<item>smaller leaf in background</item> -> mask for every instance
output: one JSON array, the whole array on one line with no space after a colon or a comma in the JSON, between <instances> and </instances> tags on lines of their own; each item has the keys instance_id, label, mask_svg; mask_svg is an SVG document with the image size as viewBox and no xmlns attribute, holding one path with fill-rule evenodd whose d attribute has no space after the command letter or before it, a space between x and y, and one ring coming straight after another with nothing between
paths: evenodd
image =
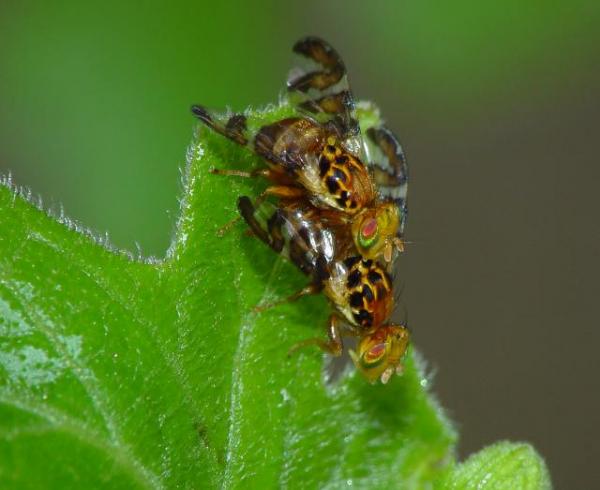
<instances>
[{"instance_id":1,"label":"smaller leaf in background","mask_svg":"<svg viewBox=\"0 0 600 490\"><path fill-rule=\"evenodd\" d=\"M505 442L501 442L486 448L471 456L463 463L458 465L443 482L440 488L452 490L465 490L469 489L486 490L546 490L551 488L550 476L543 460L530 445Z\"/></svg>"}]
</instances>

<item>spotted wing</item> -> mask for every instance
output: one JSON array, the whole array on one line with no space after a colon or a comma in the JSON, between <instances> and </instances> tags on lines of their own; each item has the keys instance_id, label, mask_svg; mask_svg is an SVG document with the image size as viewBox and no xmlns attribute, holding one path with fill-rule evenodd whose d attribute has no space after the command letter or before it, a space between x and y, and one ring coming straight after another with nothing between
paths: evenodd
<instances>
[{"instance_id":1,"label":"spotted wing","mask_svg":"<svg viewBox=\"0 0 600 490\"><path fill-rule=\"evenodd\" d=\"M235 113L219 113L200 105L193 105L191 109L193 114L202 122L213 130L223 135L241 145L247 145L251 138L247 126L247 120L245 114Z\"/></svg>"},{"instance_id":2,"label":"spotted wing","mask_svg":"<svg viewBox=\"0 0 600 490\"><path fill-rule=\"evenodd\" d=\"M228 112L217 112L200 105L194 105L191 109L193 114L206 125L214 131L221 134L242 146L247 146L258 155L262 157L273 167L289 175L294 176L310 167L317 168L318 163L315 149L321 147L325 132L321 125L315 121L302 117L288 117L269 124L260 125L260 121L250 119L245 114Z\"/></svg>"},{"instance_id":3,"label":"spotted wing","mask_svg":"<svg viewBox=\"0 0 600 490\"><path fill-rule=\"evenodd\" d=\"M400 217L400 224L398 235L402 236L407 214L407 207L406 202L408 178L408 167L404 153L397 137L384 125L370 126L365 129L364 150L366 157L366 162L370 169L372 177L381 199L385 201L392 201L398 206Z\"/></svg>"},{"instance_id":4,"label":"spotted wing","mask_svg":"<svg viewBox=\"0 0 600 490\"><path fill-rule=\"evenodd\" d=\"M336 253L335 234L328 228L322 227L314 213L319 213L316 209L309 206L303 206L285 205L277 206L267 201L255 205L248 196L241 196L238 200L238 208L241 215L252 231L254 235L269 246L277 253L287 258L306 274L311 276L316 282L321 282L330 277L330 268Z\"/></svg>"},{"instance_id":5,"label":"spotted wing","mask_svg":"<svg viewBox=\"0 0 600 490\"><path fill-rule=\"evenodd\" d=\"M353 97L348 82L346 68L339 54L325 41L316 37L306 37L301 39L294 45L293 50L299 57L298 66L291 70L287 83L287 87L290 102L296 106L301 113L307 114L322 124L327 125L336 132L347 149L358 157L362 157L362 149L360 131L356 115Z\"/></svg>"}]
</instances>

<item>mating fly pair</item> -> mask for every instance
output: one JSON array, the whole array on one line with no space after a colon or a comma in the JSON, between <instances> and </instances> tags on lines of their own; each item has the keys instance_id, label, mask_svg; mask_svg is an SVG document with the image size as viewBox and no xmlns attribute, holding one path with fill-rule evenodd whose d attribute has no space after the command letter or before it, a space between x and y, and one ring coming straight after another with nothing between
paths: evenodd
<instances>
[{"instance_id":1,"label":"mating fly pair","mask_svg":"<svg viewBox=\"0 0 600 490\"><path fill-rule=\"evenodd\" d=\"M343 62L335 50L320 38L306 37L296 43L293 49L309 67L292 71L287 83L289 103L295 108L295 115L250 131L245 114L216 114L201 106L193 106L192 111L206 125L239 144L247 146L266 161L267 167L247 172L240 171L214 170L217 174L267 178L271 184L252 202L248 197L240 197L238 204L240 212L254 234L278 253L283 254L311 278L311 284L288 300L323 291L335 309L327 328L329 340L311 339L297 344L294 348L313 343L334 355L341 355L343 334L359 337L357 353L349 352L355 364L372 383L379 378L385 383L393 373L402 369L400 362L408 344L408 330L403 326L388 323L395 301L390 271L396 254L404 250L403 231L406 215L407 167L400 143L385 126L364 127L365 138L361 133ZM277 206L266 200L269 195L278 198Z\"/></svg>"}]
</instances>

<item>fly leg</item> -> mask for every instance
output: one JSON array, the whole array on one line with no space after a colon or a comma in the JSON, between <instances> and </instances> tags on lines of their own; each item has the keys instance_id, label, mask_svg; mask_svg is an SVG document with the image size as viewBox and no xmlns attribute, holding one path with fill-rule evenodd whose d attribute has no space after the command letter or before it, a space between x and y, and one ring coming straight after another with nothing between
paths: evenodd
<instances>
[{"instance_id":1,"label":"fly leg","mask_svg":"<svg viewBox=\"0 0 600 490\"><path fill-rule=\"evenodd\" d=\"M260 168L249 171L245 171L237 169L221 169L210 167L209 172L214 175L219 175L232 177L251 178L262 177L276 184L289 186L293 185L295 181L294 178L287 174L282 168L278 167Z\"/></svg>"},{"instance_id":2,"label":"fly leg","mask_svg":"<svg viewBox=\"0 0 600 490\"><path fill-rule=\"evenodd\" d=\"M274 196L278 198L286 200L293 199L298 199L302 198L306 196L306 192L303 188L287 185L274 185L276 186L271 186L265 189L261 195L267 195Z\"/></svg>"},{"instance_id":3,"label":"fly leg","mask_svg":"<svg viewBox=\"0 0 600 490\"><path fill-rule=\"evenodd\" d=\"M234 169L218 169L213 167L209 169L209 172L214 175L228 176L248 178L262 177L274 182L280 182L284 177L281 172L268 168L257 169L250 171L245 171ZM268 195L274 195L279 197L282 192L285 196L287 193L279 188L287 186L270 186L258 196L255 202L255 207L258 207L266 197ZM236 216L217 230L217 236L222 237L238 223L242 217Z\"/></svg>"},{"instance_id":4,"label":"fly leg","mask_svg":"<svg viewBox=\"0 0 600 490\"><path fill-rule=\"evenodd\" d=\"M238 223L243 217L238 215L222 226L217 230L217 236L222 237ZM254 207L258 207L264 200L267 196L266 191L264 191L255 199Z\"/></svg>"},{"instance_id":5,"label":"fly leg","mask_svg":"<svg viewBox=\"0 0 600 490\"><path fill-rule=\"evenodd\" d=\"M293 302L297 300L302 297L319 293L321 289L321 287L313 283L312 283L307 286L284 299L275 302L258 305L254 308L254 312L261 312L286 303Z\"/></svg>"},{"instance_id":6,"label":"fly leg","mask_svg":"<svg viewBox=\"0 0 600 490\"><path fill-rule=\"evenodd\" d=\"M339 322L339 317L335 314L330 314L327 330L328 340L326 341L321 338L310 338L299 342L293 345L288 352L288 358L298 350L306 346L315 345L325 352L337 357L341 355L343 347L341 332Z\"/></svg>"},{"instance_id":7,"label":"fly leg","mask_svg":"<svg viewBox=\"0 0 600 490\"><path fill-rule=\"evenodd\" d=\"M284 185L274 185L266 188L255 200L253 206L254 209L258 208L261 203L269 196L274 196L283 199L298 199L305 196L305 192L302 188ZM222 237L242 219L242 216L237 216L225 224L217 231L217 236ZM238 171L230 171L234 173Z\"/></svg>"},{"instance_id":8,"label":"fly leg","mask_svg":"<svg viewBox=\"0 0 600 490\"><path fill-rule=\"evenodd\" d=\"M212 175L233 176L247 178L263 177L272 180L273 176L273 172L269 169L264 168L251 171L245 171L234 169L219 169L212 167L208 170Z\"/></svg>"},{"instance_id":9,"label":"fly leg","mask_svg":"<svg viewBox=\"0 0 600 490\"><path fill-rule=\"evenodd\" d=\"M263 177L268 179L273 177L273 173L270 169L264 168L251 171L245 171L233 169L218 169L213 167L208 170L212 175L233 176L248 178ZM226 223L217 230L217 236L222 237L240 221L241 217L237 216ZM264 192L256 199L256 207L260 204L265 197Z\"/></svg>"}]
</instances>

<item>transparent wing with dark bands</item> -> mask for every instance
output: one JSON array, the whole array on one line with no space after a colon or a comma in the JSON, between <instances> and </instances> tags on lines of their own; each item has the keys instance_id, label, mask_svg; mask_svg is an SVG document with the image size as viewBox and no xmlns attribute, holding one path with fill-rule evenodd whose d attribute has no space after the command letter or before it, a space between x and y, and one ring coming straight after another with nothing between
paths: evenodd
<instances>
[{"instance_id":1,"label":"transparent wing with dark bands","mask_svg":"<svg viewBox=\"0 0 600 490\"><path fill-rule=\"evenodd\" d=\"M384 201L393 201L397 206L400 212L400 224L398 236L402 235L406 219L407 211L406 203L408 179L408 167L404 153L397 137L384 125L362 128L365 132L364 143L365 162L369 168L380 198Z\"/></svg>"},{"instance_id":2,"label":"transparent wing with dark bands","mask_svg":"<svg viewBox=\"0 0 600 490\"><path fill-rule=\"evenodd\" d=\"M263 202L255 206L249 197L243 196L238 199L238 208L241 215L257 238L264 242L275 251L288 259L306 274L311 276L317 283L329 278L330 268L335 256L336 250L335 237L329 229L319 226L318 218L313 214L319 211L309 206L285 206L279 207L268 201Z\"/></svg>"},{"instance_id":3,"label":"transparent wing with dark bands","mask_svg":"<svg viewBox=\"0 0 600 490\"><path fill-rule=\"evenodd\" d=\"M247 145L251 138L248 131L246 118L245 114L227 112L221 113L209 109L200 105L194 105L191 109L193 114L206 125L215 131L223 135L241 145Z\"/></svg>"},{"instance_id":4,"label":"transparent wing with dark bands","mask_svg":"<svg viewBox=\"0 0 600 490\"><path fill-rule=\"evenodd\" d=\"M254 152L264 158L274 167L293 175L307 165L310 157L305 147L294 145L294 137L298 142L303 134L314 135L308 130L319 126L303 118L297 117L288 117L269 124L262 124L256 120L249 120L245 114L228 111L220 112L209 109L201 105L194 105L191 109L193 114L207 126L216 132L243 146L247 146ZM304 142L307 146L314 141Z\"/></svg>"},{"instance_id":5,"label":"transparent wing with dark bands","mask_svg":"<svg viewBox=\"0 0 600 490\"><path fill-rule=\"evenodd\" d=\"M293 50L298 56L297 66L293 68L288 77L287 86L290 101L297 107L300 113L307 114L322 124L329 126L335 131L348 150L360 158L363 157L360 130L356 114L354 101L349 85L345 66L339 54L325 41L316 37L306 37L301 39L294 45Z\"/></svg>"}]
</instances>

